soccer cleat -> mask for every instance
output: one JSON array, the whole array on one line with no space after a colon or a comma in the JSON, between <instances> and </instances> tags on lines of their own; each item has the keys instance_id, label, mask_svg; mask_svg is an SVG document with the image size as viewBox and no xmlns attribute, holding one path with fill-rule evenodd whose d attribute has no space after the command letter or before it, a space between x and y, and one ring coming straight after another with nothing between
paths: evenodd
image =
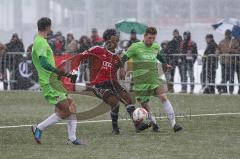
<instances>
[{"instance_id":1,"label":"soccer cleat","mask_svg":"<svg viewBox=\"0 0 240 159\"><path fill-rule=\"evenodd\" d=\"M140 133L140 132L145 130L146 129L150 128L151 127L151 123L146 123L142 122L138 124L135 123L136 133Z\"/></svg>"},{"instance_id":2,"label":"soccer cleat","mask_svg":"<svg viewBox=\"0 0 240 159\"><path fill-rule=\"evenodd\" d=\"M35 141L39 144L41 144L41 142L40 139L41 141L42 129L41 131L38 127L37 129L37 126L32 126L32 128L31 126L32 132L34 136Z\"/></svg>"},{"instance_id":3,"label":"soccer cleat","mask_svg":"<svg viewBox=\"0 0 240 159\"><path fill-rule=\"evenodd\" d=\"M74 140L76 141L70 141L72 140L68 139L67 144L69 145L73 144L71 145L86 145L78 139Z\"/></svg>"},{"instance_id":4,"label":"soccer cleat","mask_svg":"<svg viewBox=\"0 0 240 159\"><path fill-rule=\"evenodd\" d=\"M160 129L158 125L157 124L153 124L153 128L152 131L155 132L160 132Z\"/></svg>"},{"instance_id":5,"label":"soccer cleat","mask_svg":"<svg viewBox=\"0 0 240 159\"><path fill-rule=\"evenodd\" d=\"M119 130L118 124L112 124L113 129L112 132L113 134L118 135L120 134L120 128Z\"/></svg>"},{"instance_id":6,"label":"soccer cleat","mask_svg":"<svg viewBox=\"0 0 240 159\"><path fill-rule=\"evenodd\" d=\"M181 131L183 128L179 125L175 124L173 129L175 133L176 132Z\"/></svg>"}]
</instances>

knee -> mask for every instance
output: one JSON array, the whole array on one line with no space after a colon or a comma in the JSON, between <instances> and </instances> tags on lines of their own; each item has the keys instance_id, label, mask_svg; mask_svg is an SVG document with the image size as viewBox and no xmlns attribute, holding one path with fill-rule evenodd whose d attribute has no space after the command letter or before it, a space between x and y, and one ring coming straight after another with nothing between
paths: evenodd
<instances>
[{"instance_id":1,"label":"knee","mask_svg":"<svg viewBox=\"0 0 240 159\"><path fill-rule=\"evenodd\" d=\"M57 105L56 106L55 112L59 115L60 118L64 119L68 118L71 114L75 114L76 112L76 106L73 100L71 99L67 99L67 101L65 101L61 103L60 103Z\"/></svg>"},{"instance_id":2,"label":"knee","mask_svg":"<svg viewBox=\"0 0 240 159\"><path fill-rule=\"evenodd\" d=\"M61 110L57 112L58 116L62 119L66 119L67 118L72 114L68 111Z\"/></svg>"},{"instance_id":3,"label":"knee","mask_svg":"<svg viewBox=\"0 0 240 159\"><path fill-rule=\"evenodd\" d=\"M69 105L68 110L69 108L70 115L73 114L75 114L77 111L76 105L74 101L72 100L74 99L69 98L68 101Z\"/></svg>"}]
</instances>

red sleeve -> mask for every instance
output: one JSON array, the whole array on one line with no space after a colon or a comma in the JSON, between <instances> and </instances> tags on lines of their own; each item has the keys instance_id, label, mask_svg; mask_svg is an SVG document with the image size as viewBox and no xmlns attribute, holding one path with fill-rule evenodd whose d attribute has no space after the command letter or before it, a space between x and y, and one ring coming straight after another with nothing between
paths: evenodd
<instances>
[{"instance_id":1,"label":"red sleeve","mask_svg":"<svg viewBox=\"0 0 240 159\"><path fill-rule=\"evenodd\" d=\"M81 62L82 61L88 58L89 57L89 53L88 52L85 52L78 54L70 58L69 58L62 63L57 67L58 69L63 70L67 72L72 72L73 70L77 70Z\"/></svg>"},{"instance_id":2,"label":"red sleeve","mask_svg":"<svg viewBox=\"0 0 240 159\"><path fill-rule=\"evenodd\" d=\"M58 69L63 70L66 72L70 72L69 73L73 71L74 70L78 70L79 66L81 62L82 61L88 58L90 54L91 53L85 52L81 53L74 56L70 58L69 58L62 63L57 67ZM63 87L69 92L75 91L75 83L72 83L70 79L66 77L62 77L61 80Z\"/></svg>"}]
</instances>

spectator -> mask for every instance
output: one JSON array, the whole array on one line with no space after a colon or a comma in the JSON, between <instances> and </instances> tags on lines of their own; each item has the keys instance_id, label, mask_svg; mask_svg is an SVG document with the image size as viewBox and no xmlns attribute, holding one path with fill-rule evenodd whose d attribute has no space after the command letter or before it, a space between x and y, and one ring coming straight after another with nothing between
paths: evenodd
<instances>
[{"instance_id":1,"label":"spectator","mask_svg":"<svg viewBox=\"0 0 240 159\"><path fill-rule=\"evenodd\" d=\"M237 74L239 88L238 91L239 96L240 94L240 48L239 46L236 58L236 67L235 65L236 70L235 70ZM237 39L239 44L240 44L240 38Z\"/></svg>"},{"instance_id":2,"label":"spectator","mask_svg":"<svg viewBox=\"0 0 240 159\"><path fill-rule=\"evenodd\" d=\"M11 83L10 87L12 89L18 89L19 85L18 86L18 81L15 81L16 80L16 76L15 72L18 68L18 65L21 60L22 56L22 52L23 54L25 51L24 46L22 41L18 36L18 34L14 33L9 43L6 44L6 52L14 52L14 54L5 54L4 66L3 70L8 69L11 75L9 80L12 80L9 82L13 82L11 81L14 80L14 83ZM6 90L8 86L8 82L4 82L4 89ZM7 80L8 79L4 80L7 81Z\"/></svg>"},{"instance_id":3,"label":"spectator","mask_svg":"<svg viewBox=\"0 0 240 159\"><path fill-rule=\"evenodd\" d=\"M226 30L225 33L225 38L221 41L220 42L217 49L217 54L220 55L221 70L222 74L222 79L221 83L224 84L220 87L218 87L219 92L222 93L226 93L228 92L226 84L227 84L228 81L231 84L234 84L234 80L235 64L235 57L234 57L230 55L237 54L239 51L239 41L236 39L232 38L232 33L230 30ZM232 94L233 94L234 88L234 87L235 86L231 85L229 87L229 93Z\"/></svg>"},{"instance_id":4,"label":"spectator","mask_svg":"<svg viewBox=\"0 0 240 159\"><path fill-rule=\"evenodd\" d=\"M81 53L85 51L86 50L87 50L92 46L90 38L84 35L85 36L81 36L79 41L78 52Z\"/></svg>"},{"instance_id":5,"label":"spectator","mask_svg":"<svg viewBox=\"0 0 240 159\"><path fill-rule=\"evenodd\" d=\"M51 48L54 54L55 50L55 41L56 41L55 37L53 33L53 31L51 31L48 35L47 39L50 47L51 47Z\"/></svg>"},{"instance_id":6,"label":"spectator","mask_svg":"<svg viewBox=\"0 0 240 159\"><path fill-rule=\"evenodd\" d=\"M12 36L12 37L9 43L6 44L6 51L9 52L24 52L25 50L24 51L24 46L21 39L19 39L18 34L14 33Z\"/></svg>"},{"instance_id":7,"label":"spectator","mask_svg":"<svg viewBox=\"0 0 240 159\"><path fill-rule=\"evenodd\" d=\"M85 36L81 36L79 42L79 52L81 53L87 50L91 47L91 41L89 37ZM83 82L83 78L86 82L87 80L87 73L86 69L89 63L89 61L84 61L82 62L81 62L79 70L79 75L78 80L79 78L78 82Z\"/></svg>"},{"instance_id":8,"label":"spectator","mask_svg":"<svg viewBox=\"0 0 240 159\"><path fill-rule=\"evenodd\" d=\"M30 44L27 48L27 54L31 54L32 52L32 48L33 44Z\"/></svg>"},{"instance_id":9,"label":"spectator","mask_svg":"<svg viewBox=\"0 0 240 159\"><path fill-rule=\"evenodd\" d=\"M172 56L169 56L168 43L168 41L163 41L161 44L161 49L160 53L166 60L168 64L170 64L172 59ZM172 90L174 90L172 81L174 80L172 79L173 77L170 71L167 72L165 72L166 81L167 81L168 92L173 93L174 91Z\"/></svg>"},{"instance_id":10,"label":"spectator","mask_svg":"<svg viewBox=\"0 0 240 159\"><path fill-rule=\"evenodd\" d=\"M172 67L172 68L169 73L170 77L170 81L172 84L172 86L168 85L170 86L169 91L170 92L174 92L174 81L175 71L177 67L179 71L181 80L183 83L183 75L182 71L181 66L183 59L182 61L182 56L180 56L181 50L180 52L181 48L182 38L177 29L176 28L173 32L173 38L172 40L168 42L168 49L167 47L168 53L168 65L169 63Z\"/></svg>"},{"instance_id":11,"label":"spectator","mask_svg":"<svg viewBox=\"0 0 240 159\"><path fill-rule=\"evenodd\" d=\"M3 78L4 73L3 66L3 57L6 51L6 46L4 44L0 43L0 80L4 79Z\"/></svg>"},{"instance_id":12,"label":"spectator","mask_svg":"<svg viewBox=\"0 0 240 159\"><path fill-rule=\"evenodd\" d=\"M65 43L65 39L61 32L57 32L55 36L54 50L54 54L62 54L65 50L64 49Z\"/></svg>"},{"instance_id":13,"label":"spectator","mask_svg":"<svg viewBox=\"0 0 240 159\"><path fill-rule=\"evenodd\" d=\"M187 75L189 74L190 80L190 87L191 85L190 93L192 94L194 91L194 64L197 58L198 51L197 49L197 45L194 41L193 42L191 38L191 34L189 31L185 31L183 35L184 39L181 46L182 53L184 56L183 60L183 64L181 66L183 75L183 79L184 85L183 83L182 93L187 93L187 84L188 79Z\"/></svg>"},{"instance_id":14,"label":"spectator","mask_svg":"<svg viewBox=\"0 0 240 159\"><path fill-rule=\"evenodd\" d=\"M215 92L215 85L212 84L215 84L216 72L217 67L218 69L218 62L215 52L216 54L217 45L212 34L207 34L206 37L205 41L206 39L207 46L205 50L204 55L202 59L203 63L202 76L202 81L203 85L202 85L204 92L205 93L210 94L214 94ZM212 85L207 85L210 83Z\"/></svg>"},{"instance_id":15,"label":"spectator","mask_svg":"<svg viewBox=\"0 0 240 159\"><path fill-rule=\"evenodd\" d=\"M37 71L32 62L29 66L30 71L32 71L32 76L30 77L33 83L34 81L36 85L37 82L38 84L38 79L39 81ZM26 59L32 61L32 48L33 44L30 44L27 49L27 55Z\"/></svg>"},{"instance_id":16,"label":"spectator","mask_svg":"<svg viewBox=\"0 0 240 159\"><path fill-rule=\"evenodd\" d=\"M93 28L92 31L91 40L92 46L99 46L103 45L103 38L101 38L98 34L98 32L96 28Z\"/></svg>"},{"instance_id":17,"label":"spectator","mask_svg":"<svg viewBox=\"0 0 240 159\"><path fill-rule=\"evenodd\" d=\"M135 30L133 28L130 33L129 47L128 45L129 48L132 44L140 41L141 40L137 39L137 35Z\"/></svg>"},{"instance_id":18,"label":"spectator","mask_svg":"<svg viewBox=\"0 0 240 159\"><path fill-rule=\"evenodd\" d=\"M0 50L2 54L6 49L6 46L0 42Z\"/></svg>"},{"instance_id":19,"label":"spectator","mask_svg":"<svg viewBox=\"0 0 240 159\"><path fill-rule=\"evenodd\" d=\"M77 53L78 45L77 47L77 42L78 41L74 40L74 38L73 34L69 33L67 34L67 38L65 46L65 52L70 53Z\"/></svg>"}]
</instances>

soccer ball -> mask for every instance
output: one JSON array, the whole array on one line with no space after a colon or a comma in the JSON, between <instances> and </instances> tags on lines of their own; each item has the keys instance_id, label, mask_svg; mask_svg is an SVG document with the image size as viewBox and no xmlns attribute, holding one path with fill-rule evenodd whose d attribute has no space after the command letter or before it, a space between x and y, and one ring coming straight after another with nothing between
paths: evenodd
<instances>
[{"instance_id":1,"label":"soccer ball","mask_svg":"<svg viewBox=\"0 0 240 159\"><path fill-rule=\"evenodd\" d=\"M133 120L135 121L139 121L137 122L145 120L148 116L148 112L143 108L139 108L135 109L135 111L133 113Z\"/></svg>"}]
</instances>

